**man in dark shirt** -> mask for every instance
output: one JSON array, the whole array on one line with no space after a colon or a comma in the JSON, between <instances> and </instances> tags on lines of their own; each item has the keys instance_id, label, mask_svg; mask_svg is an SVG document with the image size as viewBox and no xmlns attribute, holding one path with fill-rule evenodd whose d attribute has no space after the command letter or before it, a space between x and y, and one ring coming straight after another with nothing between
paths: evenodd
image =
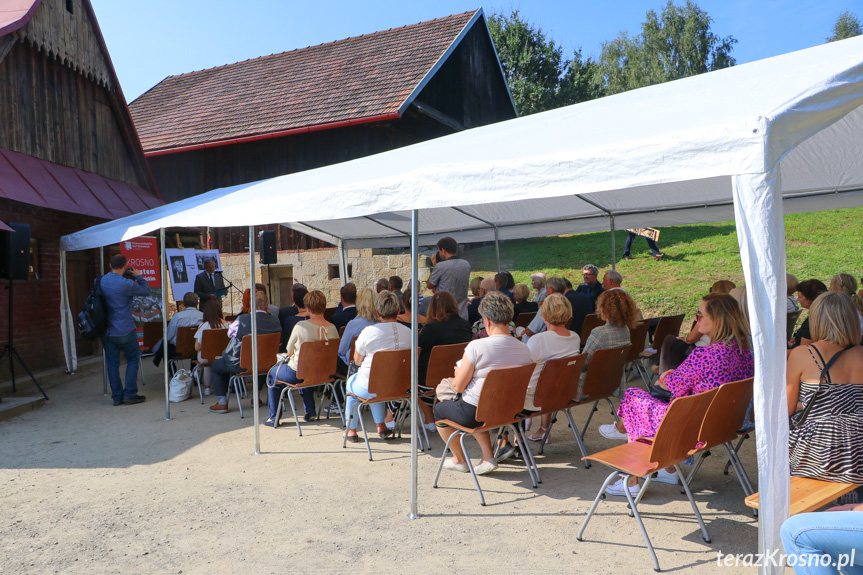
<instances>
[{"instance_id":1,"label":"man in dark shirt","mask_svg":"<svg viewBox=\"0 0 863 575\"><path fill-rule=\"evenodd\" d=\"M225 287L224 280L221 273L216 271L216 263L214 259L208 258L204 263L204 270L195 276L194 291L200 299L201 305L201 309L206 301L217 298L216 291Z\"/></svg>"},{"instance_id":2,"label":"man in dark shirt","mask_svg":"<svg viewBox=\"0 0 863 575\"><path fill-rule=\"evenodd\" d=\"M587 294L579 293L575 290L569 289L562 294L569 300L572 307L572 322L569 329L573 332L580 334L585 317L589 314L595 313L595 302Z\"/></svg>"},{"instance_id":3,"label":"man in dark shirt","mask_svg":"<svg viewBox=\"0 0 863 575\"><path fill-rule=\"evenodd\" d=\"M224 414L228 412L227 390L230 376L242 372L240 361L241 347L244 336L251 334L251 314L243 314L238 317L239 326L236 334L229 342L221 357L215 360L211 367L213 394L217 396L217 402L210 406L210 413ZM278 333L282 330L277 319L268 313L268 301L266 295L262 292L255 292L255 299L257 331L258 335Z\"/></svg>"},{"instance_id":4,"label":"man in dark shirt","mask_svg":"<svg viewBox=\"0 0 863 575\"><path fill-rule=\"evenodd\" d=\"M140 353L135 324L131 314L132 297L149 295L150 291L147 281L140 275L136 275L134 269L127 266L127 258L119 254L112 257L110 263L111 271L101 278L101 289L107 309L108 325L105 335L101 338L105 353L106 368L112 392L113 405L133 404L145 401L145 397L137 394L137 384L136 379L140 362ZM119 355L122 350L127 362L126 368L125 389L119 373Z\"/></svg>"},{"instance_id":5,"label":"man in dark shirt","mask_svg":"<svg viewBox=\"0 0 863 575\"><path fill-rule=\"evenodd\" d=\"M348 322L356 317L357 313L356 305L357 291L355 284L348 283L340 289L340 297L341 309L330 318L330 322L338 329L347 325Z\"/></svg>"},{"instance_id":6,"label":"man in dark shirt","mask_svg":"<svg viewBox=\"0 0 863 575\"><path fill-rule=\"evenodd\" d=\"M577 287L576 293L589 295L595 310L595 303L597 298L604 290L602 285L598 280L598 269L596 266L588 264L583 267L583 274L584 282Z\"/></svg>"}]
</instances>

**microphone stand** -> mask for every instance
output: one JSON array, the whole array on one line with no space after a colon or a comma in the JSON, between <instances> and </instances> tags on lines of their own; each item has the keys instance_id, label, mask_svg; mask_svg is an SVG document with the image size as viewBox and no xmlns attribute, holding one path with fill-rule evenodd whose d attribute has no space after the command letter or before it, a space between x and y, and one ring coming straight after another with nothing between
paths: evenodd
<instances>
[{"instance_id":1,"label":"microphone stand","mask_svg":"<svg viewBox=\"0 0 863 575\"><path fill-rule=\"evenodd\" d=\"M222 278L223 282L227 282L228 288L232 288L239 292L242 298L242 291L236 286L228 279L226 279L221 271L215 271L214 273L219 275ZM234 315L233 304L233 292L229 289L228 291L231 295L230 299L231 301L231 315Z\"/></svg>"}]
</instances>

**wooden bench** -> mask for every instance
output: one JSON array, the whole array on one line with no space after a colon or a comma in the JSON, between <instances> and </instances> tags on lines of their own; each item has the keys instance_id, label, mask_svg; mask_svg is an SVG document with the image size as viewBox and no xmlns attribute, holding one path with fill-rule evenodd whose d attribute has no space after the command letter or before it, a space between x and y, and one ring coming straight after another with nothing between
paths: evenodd
<instances>
[{"instance_id":1,"label":"wooden bench","mask_svg":"<svg viewBox=\"0 0 863 575\"><path fill-rule=\"evenodd\" d=\"M790 485L790 515L814 511L825 506L834 500L854 490L860 486L855 484L837 483L807 478L791 476ZM759 493L757 492L745 498L745 504L750 508L759 509Z\"/></svg>"}]
</instances>

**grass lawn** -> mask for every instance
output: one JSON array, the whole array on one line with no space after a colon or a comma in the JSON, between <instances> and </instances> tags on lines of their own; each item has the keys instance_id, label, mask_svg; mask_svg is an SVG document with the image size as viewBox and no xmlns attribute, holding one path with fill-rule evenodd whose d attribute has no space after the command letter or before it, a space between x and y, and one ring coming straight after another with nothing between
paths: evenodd
<instances>
[{"instance_id":1,"label":"grass lawn","mask_svg":"<svg viewBox=\"0 0 863 575\"><path fill-rule=\"evenodd\" d=\"M621 260L627 232L621 230L615 233L617 269L624 277L623 287L632 295L647 317L686 312L684 329L688 329L701 297L716 280L729 279L740 285L744 283L734 222L662 227L659 245L666 258L654 262L644 238L635 238L630 261ZM800 280L816 278L828 283L834 274L842 272L850 273L859 279L863 274L863 207L785 216L787 269ZM600 281L603 270L611 268L610 232L598 232L584 234L506 241L500 244L501 266L512 273L517 283L530 284L530 274L537 271L570 279L576 285L581 282L581 267L589 262L600 268ZM494 245L466 251L464 257L472 264L473 276L492 277L496 266Z\"/></svg>"}]
</instances>

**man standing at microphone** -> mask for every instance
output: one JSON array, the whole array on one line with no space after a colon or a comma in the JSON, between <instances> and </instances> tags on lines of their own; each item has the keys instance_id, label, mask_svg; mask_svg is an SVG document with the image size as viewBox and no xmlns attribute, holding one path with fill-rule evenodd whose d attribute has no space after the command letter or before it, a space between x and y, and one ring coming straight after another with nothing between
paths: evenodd
<instances>
[{"instance_id":1,"label":"man standing at microphone","mask_svg":"<svg viewBox=\"0 0 863 575\"><path fill-rule=\"evenodd\" d=\"M216 264L214 259L208 258L204 264L204 271L198 274L195 279L194 287L194 291L200 299L202 309L204 303L208 300L217 298L216 292L225 287L224 280L221 274L216 272Z\"/></svg>"}]
</instances>

